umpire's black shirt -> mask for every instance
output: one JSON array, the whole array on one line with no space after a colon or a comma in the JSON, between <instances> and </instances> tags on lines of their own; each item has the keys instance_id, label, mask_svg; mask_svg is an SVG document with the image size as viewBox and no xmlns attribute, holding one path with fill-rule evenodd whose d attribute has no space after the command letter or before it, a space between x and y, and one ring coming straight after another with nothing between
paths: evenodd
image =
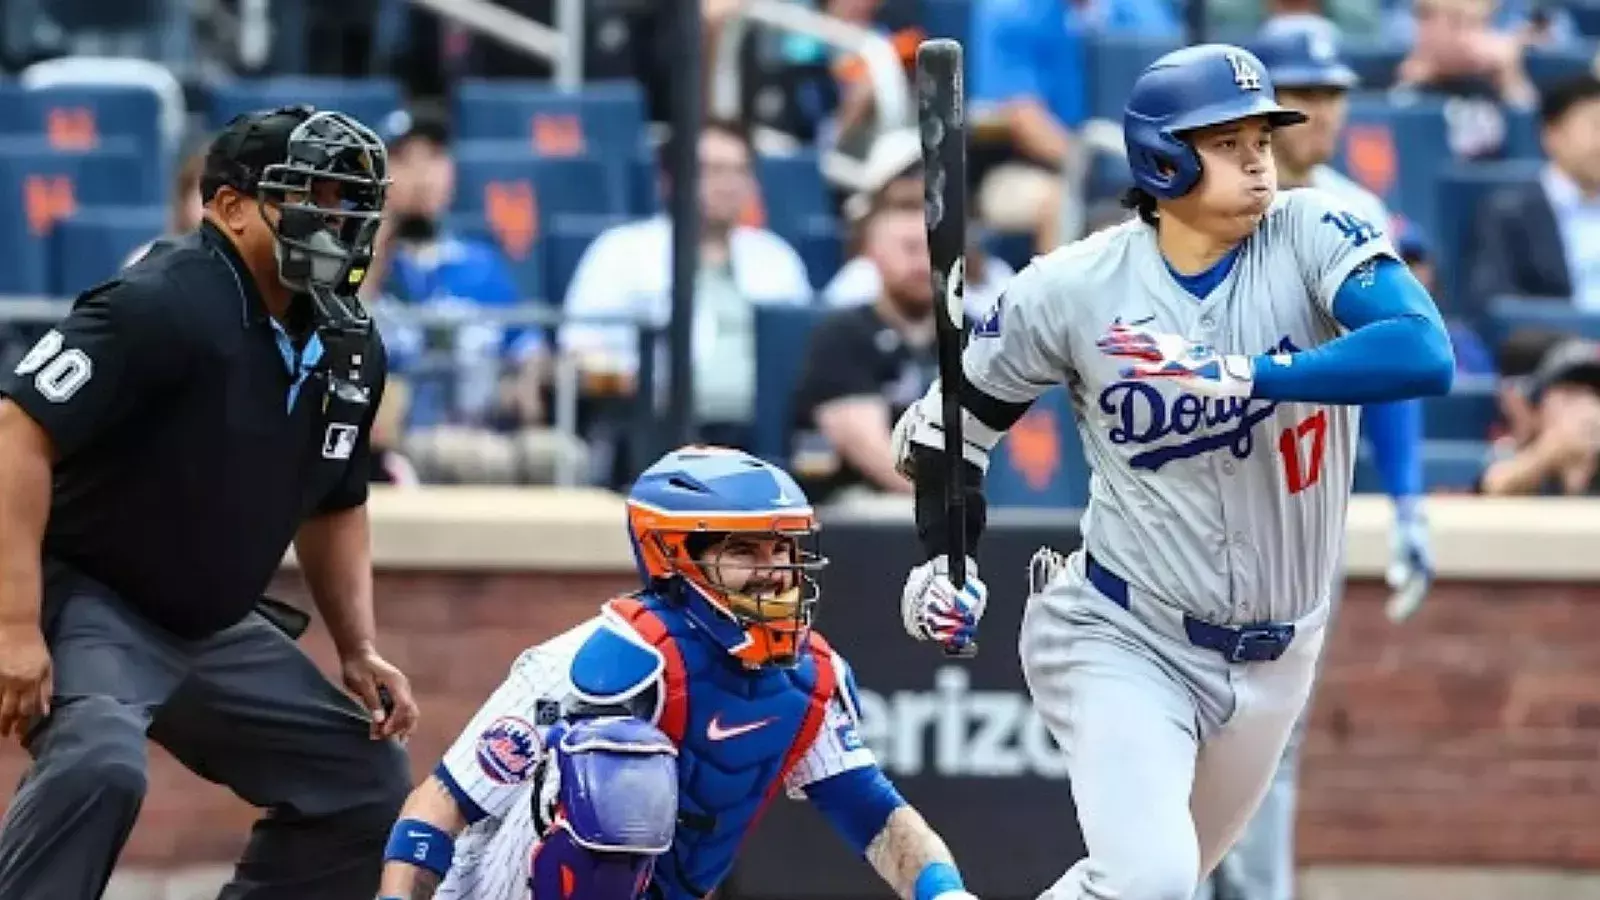
<instances>
[{"instance_id":1,"label":"umpire's black shirt","mask_svg":"<svg viewBox=\"0 0 1600 900\"><path fill-rule=\"evenodd\" d=\"M317 339L296 341L271 318L243 263L226 237L207 222L197 233L160 245L118 277L81 295L69 316L0 381L0 388L48 432L56 450L52 504L44 553L100 581L158 624L186 638L200 637L229 626L246 616L271 579L299 526L308 517L364 504L370 467L369 431L387 373L384 349L375 331L360 363L372 399L366 407L331 401L322 374L310 370L322 347Z\"/></svg>"}]
</instances>

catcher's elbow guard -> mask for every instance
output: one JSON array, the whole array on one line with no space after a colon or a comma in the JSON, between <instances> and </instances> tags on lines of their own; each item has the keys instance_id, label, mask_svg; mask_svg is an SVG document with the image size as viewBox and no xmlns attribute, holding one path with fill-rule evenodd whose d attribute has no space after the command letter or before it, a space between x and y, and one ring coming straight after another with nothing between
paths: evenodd
<instances>
[{"instance_id":1,"label":"catcher's elbow guard","mask_svg":"<svg viewBox=\"0 0 1600 900\"><path fill-rule=\"evenodd\" d=\"M920 445L940 452L944 451L943 404L940 382L936 379L926 393L905 410L897 421L892 434L891 444L898 471L907 478L914 478L911 460L913 447ZM962 422L963 458L986 474L991 451L1004 433L985 424L963 406L961 410Z\"/></svg>"}]
</instances>

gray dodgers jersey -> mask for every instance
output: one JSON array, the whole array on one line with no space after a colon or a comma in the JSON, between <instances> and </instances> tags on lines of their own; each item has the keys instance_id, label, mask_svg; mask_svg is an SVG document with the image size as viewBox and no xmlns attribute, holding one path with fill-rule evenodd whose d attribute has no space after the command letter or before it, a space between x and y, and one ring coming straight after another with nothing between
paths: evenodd
<instances>
[{"instance_id":1,"label":"gray dodgers jersey","mask_svg":"<svg viewBox=\"0 0 1600 900\"><path fill-rule=\"evenodd\" d=\"M1384 204L1376 195L1330 166L1324 164L1312 168L1310 175L1310 186L1330 194L1335 202L1344 204L1350 211L1385 229L1391 218Z\"/></svg>"},{"instance_id":2,"label":"gray dodgers jersey","mask_svg":"<svg viewBox=\"0 0 1600 900\"><path fill-rule=\"evenodd\" d=\"M1209 621L1227 624L1298 620L1329 597L1342 549L1357 437L1359 407L1200 397L1170 382L1124 379L1119 372L1133 361L1103 355L1095 344L1115 321L1180 334L1230 354L1290 353L1322 344L1344 332L1329 312L1337 289L1364 261L1395 253L1380 223L1365 223L1325 192L1309 188L1280 193L1254 233L1242 243L1231 273L1202 301L1177 284L1159 252L1154 229L1135 219L1038 258L1014 278L994 310L975 330L964 356L964 374L975 387L1004 402L1027 402L1059 382L1071 392L1082 442L1093 470L1089 503L1082 526L1085 546L1102 564L1140 588Z\"/></svg>"}]
</instances>

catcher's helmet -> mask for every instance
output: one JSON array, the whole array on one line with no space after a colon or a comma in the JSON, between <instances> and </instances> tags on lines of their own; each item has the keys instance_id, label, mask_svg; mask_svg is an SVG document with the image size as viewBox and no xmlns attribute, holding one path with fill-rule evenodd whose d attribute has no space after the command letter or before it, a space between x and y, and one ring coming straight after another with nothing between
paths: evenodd
<instances>
[{"instance_id":1,"label":"catcher's helmet","mask_svg":"<svg viewBox=\"0 0 1600 900\"><path fill-rule=\"evenodd\" d=\"M1324 32L1310 29L1296 29L1262 35L1250 48L1264 65L1270 78L1278 89L1330 89L1351 90L1359 84L1359 77L1341 58L1336 38Z\"/></svg>"},{"instance_id":2,"label":"catcher's helmet","mask_svg":"<svg viewBox=\"0 0 1600 900\"><path fill-rule=\"evenodd\" d=\"M1131 174L1136 185L1159 199L1174 199L1190 191L1201 177L1201 159L1182 135L1202 128L1256 116L1266 116L1274 127L1305 122L1304 114L1278 106L1272 81L1261 61L1243 48L1221 44L1207 44L1176 50L1155 61L1136 79L1124 111L1124 137Z\"/></svg>"}]
</instances>

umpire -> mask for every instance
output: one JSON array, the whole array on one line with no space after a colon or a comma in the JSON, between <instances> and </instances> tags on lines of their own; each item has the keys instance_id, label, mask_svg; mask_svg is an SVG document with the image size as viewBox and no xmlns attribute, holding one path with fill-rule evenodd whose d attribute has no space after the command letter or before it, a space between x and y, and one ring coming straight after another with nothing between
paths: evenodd
<instances>
[{"instance_id":1,"label":"umpire","mask_svg":"<svg viewBox=\"0 0 1600 900\"><path fill-rule=\"evenodd\" d=\"M10 900L68 900L101 896L146 792L146 735L192 770L265 810L222 898L340 900L374 896L387 832L410 785L402 740L418 716L407 680L376 652L368 516L369 430L384 389L385 350L354 293L365 273L387 186L385 147L370 130L344 114L294 107L237 117L215 138L206 158L201 186L206 218L195 232L161 244L115 279L90 290L0 383L0 733L18 735L34 760L0 826L0 896ZM313 597L337 645L344 684L366 707L331 685L295 644L296 611L261 598L292 540Z\"/></svg>"}]
</instances>

